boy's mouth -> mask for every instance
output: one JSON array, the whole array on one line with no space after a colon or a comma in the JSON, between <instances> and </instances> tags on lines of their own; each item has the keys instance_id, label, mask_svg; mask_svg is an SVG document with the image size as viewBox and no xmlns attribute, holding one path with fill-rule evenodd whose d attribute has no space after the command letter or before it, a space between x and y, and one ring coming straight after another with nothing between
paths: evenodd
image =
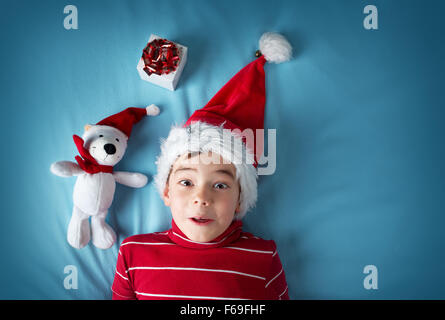
<instances>
[{"instance_id":1,"label":"boy's mouth","mask_svg":"<svg viewBox=\"0 0 445 320\"><path fill-rule=\"evenodd\" d=\"M194 217L189 219L191 220L191 221L198 225L206 225L212 222L214 220L210 219L207 219Z\"/></svg>"}]
</instances>

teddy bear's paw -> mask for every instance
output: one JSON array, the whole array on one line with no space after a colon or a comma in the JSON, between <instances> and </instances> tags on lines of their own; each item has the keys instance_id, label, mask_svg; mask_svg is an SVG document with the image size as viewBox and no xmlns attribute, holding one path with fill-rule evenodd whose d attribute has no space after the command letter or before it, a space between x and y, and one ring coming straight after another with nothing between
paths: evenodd
<instances>
[{"instance_id":1,"label":"teddy bear's paw","mask_svg":"<svg viewBox=\"0 0 445 320\"><path fill-rule=\"evenodd\" d=\"M84 247L89 243L90 239L90 233L89 222L87 218L82 220L78 219L71 219L68 227L67 240L70 245L76 249L80 249Z\"/></svg>"},{"instance_id":2,"label":"teddy bear's paw","mask_svg":"<svg viewBox=\"0 0 445 320\"><path fill-rule=\"evenodd\" d=\"M105 223L99 223L97 224L93 224L92 227L92 241L94 245L98 248L103 249L107 249L111 247L114 243L116 240L116 235L114 231L110 226Z\"/></svg>"},{"instance_id":3,"label":"teddy bear's paw","mask_svg":"<svg viewBox=\"0 0 445 320\"><path fill-rule=\"evenodd\" d=\"M69 161L61 161L53 163L50 167L50 171L55 175L62 177L69 177L73 176L73 172L76 168L78 166L74 163Z\"/></svg>"},{"instance_id":4,"label":"teddy bear's paw","mask_svg":"<svg viewBox=\"0 0 445 320\"><path fill-rule=\"evenodd\" d=\"M133 173L132 178L134 183L134 187L138 188L142 188L143 187L147 184L148 180L148 178L146 175L139 173Z\"/></svg>"}]
</instances>

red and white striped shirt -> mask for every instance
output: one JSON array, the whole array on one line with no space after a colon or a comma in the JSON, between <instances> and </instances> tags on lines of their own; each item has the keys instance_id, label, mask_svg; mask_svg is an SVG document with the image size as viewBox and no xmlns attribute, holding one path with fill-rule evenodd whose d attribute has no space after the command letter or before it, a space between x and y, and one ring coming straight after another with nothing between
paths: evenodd
<instances>
[{"instance_id":1,"label":"red and white striped shirt","mask_svg":"<svg viewBox=\"0 0 445 320\"><path fill-rule=\"evenodd\" d=\"M242 221L234 221L224 233L210 242L197 242L189 239L181 232L172 219L172 228L164 232L146 234L132 236L124 240L120 247L114 281L112 287L113 299L212 299L232 300L253 299L258 300L289 299L287 285L283 268L277 252L276 243L271 240L264 240L242 231Z\"/></svg>"}]
</instances>

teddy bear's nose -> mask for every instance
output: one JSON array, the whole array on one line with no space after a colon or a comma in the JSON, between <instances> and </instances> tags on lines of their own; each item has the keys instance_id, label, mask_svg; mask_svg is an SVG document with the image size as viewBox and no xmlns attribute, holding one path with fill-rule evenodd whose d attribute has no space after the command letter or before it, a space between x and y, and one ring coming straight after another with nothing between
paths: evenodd
<instances>
[{"instance_id":1,"label":"teddy bear's nose","mask_svg":"<svg viewBox=\"0 0 445 320\"><path fill-rule=\"evenodd\" d=\"M104 145L104 149L107 154L111 155L116 153L116 147L112 144L109 143Z\"/></svg>"}]
</instances>

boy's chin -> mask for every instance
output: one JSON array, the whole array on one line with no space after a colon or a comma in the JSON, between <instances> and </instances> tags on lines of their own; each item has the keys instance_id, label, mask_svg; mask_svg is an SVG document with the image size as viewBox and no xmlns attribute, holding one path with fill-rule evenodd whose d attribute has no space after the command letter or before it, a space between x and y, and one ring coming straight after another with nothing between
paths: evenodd
<instances>
[{"instance_id":1,"label":"boy's chin","mask_svg":"<svg viewBox=\"0 0 445 320\"><path fill-rule=\"evenodd\" d=\"M194 232L191 232L191 233L188 237L190 240L198 242L209 242L216 238L218 236L214 236L210 234L206 234Z\"/></svg>"},{"instance_id":2,"label":"boy's chin","mask_svg":"<svg viewBox=\"0 0 445 320\"><path fill-rule=\"evenodd\" d=\"M200 242L209 242L218 237L222 232L218 232L209 226L193 226L193 227L189 229L187 233L185 233L188 238L193 241Z\"/></svg>"}]
</instances>

